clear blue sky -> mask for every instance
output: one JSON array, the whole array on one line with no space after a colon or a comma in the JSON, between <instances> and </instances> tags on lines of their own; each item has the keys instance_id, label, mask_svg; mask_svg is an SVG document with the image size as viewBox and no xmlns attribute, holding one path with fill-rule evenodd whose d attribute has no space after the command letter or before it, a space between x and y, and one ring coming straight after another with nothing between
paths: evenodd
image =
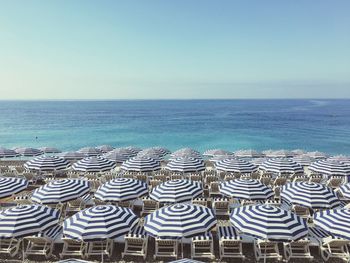
<instances>
[{"instance_id":1,"label":"clear blue sky","mask_svg":"<svg viewBox=\"0 0 350 263\"><path fill-rule=\"evenodd\" d=\"M346 0L299 0L288 1L216 0L136 1L131 0L119 1L80 1L76 0L48 1L2 0L0 7L0 98L5 99L83 99L218 98L350 98L350 1Z\"/></svg>"}]
</instances>

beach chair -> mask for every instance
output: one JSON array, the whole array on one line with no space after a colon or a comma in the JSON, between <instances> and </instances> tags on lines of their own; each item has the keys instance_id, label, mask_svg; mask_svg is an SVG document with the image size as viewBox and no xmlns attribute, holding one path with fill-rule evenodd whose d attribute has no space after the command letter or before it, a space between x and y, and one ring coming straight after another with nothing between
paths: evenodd
<instances>
[{"instance_id":1,"label":"beach chair","mask_svg":"<svg viewBox=\"0 0 350 263\"><path fill-rule=\"evenodd\" d=\"M201 182L202 180L202 179L201 175L197 174L191 174L189 178L190 182L191 181Z\"/></svg>"},{"instance_id":2,"label":"beach chair","mask_svg":"<svg viewBox=\"0 0 350 263\"><path fill-rule=\"evenodd\" d=\"M211 182L209 186L209 194L210 198L212 196L222 196L221 191L220 193L219 187L220 183L217 181L213 181L215 182Z\"/></svg>"},{"instance_id":3,"label":"beach chair","mask_svg":"<svg viewBox=\"0 0 350 263\"><path fill-rule=\"evenodd\" d=\"M265 240L261 240L259 239L254 241L254 254L257 262L261 260L270 259L282 260L282 257L279 251L278 247L278 243L273 241Z\"/></svg>"},{"instance_id":4,"label":"beach chair","mask_svg":"<svg viewBox=\"0 0 350 263\"><path fill-rule=\"evenodd\" d=\"M137 180L145 182L148 182L148 176L145 174L137 174L136 177Z\"/></svg>"},{"instance_id":5,"label":"beach chair","mask_svg":"<svg viewBox=\"0 0 350 263\"><path fill-rule=\"evenodd\" d=\"M206 258L213 259L215 258L213 241L213 237L211 233L210 232L202 235L198 236L192 238L191 254L191 258Z\"/></svg>"},{"instance_id":6,"label":"beach chair","mask_svg":"<svg viewBox=\"0 0 350 263\"><path fill-rule=\"evenodd\" d=\"M310 218L310 211L308 207L306 207L298 205L292 205L292 209L291 210L297 215L307 220L311 219Z\"/></svg>"},{"instance_id":7,"label":"beach chair","mask_svg":"<svg viewBox=\"0 0 350 263\"><path fill-rule=\"evenodd\" d=\"M77 256L82 258L86 258L87 245L88 244L82 241L71 239L63 237L62 239L63 243L63 248L61 254L60 252L60 257L61 259L67 256L72 257L72 256L75 257Z\"/></svg>"},{"instance_id":8,"label":"beach chair","mask_svg":"<svg viewBox=\"0 0 350 263\"><path fill-rule=\"evenodd\" d=\"M327 186L334 189L337 188L338 188L343 184L344 180L345 179L341 176L331 176L327 182L326 185Z\"/></svg>"},{"instance_id":9,"label":"beach chair","mask_svg":"<svg viewBox=\"0 0 350 263\"><path fill-rule=\"evenodd\" d=\"M267 186L268 186L272 183L271 182L272 179L270 175L268 175L265 174L261 176L259 180L261 183Z\"/></svg>"},{"instance_id":10,"label":"beach chair","mask_svg":"<svg viewBox=\"0 0 350 263\"><path fill-rule=\"evenodd\" d=\"M204 187L205 186L207 188L209 188L211 183L214 182L215 182L219 181L218 177L215 175L209 174L211 175L208 175L206 176L204 181L205 183Z\"/></svg>"},{"instance_id":11,"label":"beach chair","mask_svg":"<svg viewBox=\"0 0 350 263\"><path fill-rule=\"evenodd\" d=\"M219 225L218 227L219 247L220 261L224 258L236 258L245 259L245 256L243 254L242 244L242 240L241 236L237 233L236 229L232 226L231 226L228 221L227 225Z\"/></svg>"},{"instance_id":12,"label":"beach chair","mask_svg":"<svg viewBox=\"0 0 350 263\"><path fill-rule=\"evenodd\" d=\"M149 181L150 189L148 190L151 190L162 183L163 183L163 181L156 179L151 180Z\"/></svg>"},{"instance_id":13,"label":"beach chair","mask_svg":"<svg viewBox=\"0 0 350 263\"><path fill-rule=\"evenodd\" d=\"M88 258L92 256L99 256L101 257L101 261L103 261L103 257L106 256L110 259L111 257L112 256L114 243L113 240L108 239L106 240L100 241L88 242L86 251L85 256L85 258Z\"/></svg>"},{"instance_id":14,"label":"beach chair","mask_svg":"<svg viewBox=\"0 0 350 263\"><path fill-rule=\"evenodd\" d=\"M230 211L230 202L228 199L224 198L217 198L212 201L212 207L214 211L214 213L218 216L228 216Z\"/></svg>"},{"instance_id":15,"label":"beach chair","mask_svg":"<svg viewBox=\"0 0 350 263\"><path fill-rule=\"evenodd\" d=\"M192 200L192 204L197 205L207 206L208 204L207 199L205 198L195 198Z\"/></svg>"},{"instance_id":16,"label":"beach chair","mask_svg":"<svg viewBox=\"0 0 350 263\"><path fill-rule=\"evenodd\" d=\"M180 180L184 179L183 175L181 174L171 174L170 176L171 180Z\"/></svg>"},{"instance_id":17,"label":"beach chair","mask_svg":"<svg viewBox=\"0 0 350 263\"><path fill-rule=\"evenodd\" d=\"M228 174L224 176L224 181L230 181L235 179L234 175L230 174Z\"/></svg>"},{"instance_id":18,"label":"beach chair","mask_svg":"<svg viewBox=\"0 0 350 263\"><path fill-rule=\"evenodd\" d=\"M321 183L323 179L323 176L321 175L316 174L312 174L309 178L309 182L316 183Z\"/></svg>"},{"instance_id":19,"label":"beach chair","mask_svg":"<svg viewBox=\"0 0 350 263\"><path fill-rule=\"evenodd\" d=\"M92 193L96 192L96 191L100 186L101 185L101 181L98 179L89 179L88 181L89 183L91 192L94 192Z\"/></svg>"},{"instance_id":20,"label":"beach chair","mask_svg":"<svg viewBox=\"0 0 350 263\"><path fill-rule=\"evenodd\" d=\"M135 256L142 257L144 261L145 260L147 256L148 244L148 238L147 234L142 225L138 225L130 234L125 235L125 244L124 251L122 254L122 258L123 258L127 255L131 256Z\"/></svg>"},{"instance_id":21,"label":"beach chair","mask_svg":"<svg viewBox=\"0 0 350 263\"><path fill-rule=\"evenodd\" d=\"M65 215L70 215L68 214L78 212L85 208L85 203L83 199L82 198L78 198L74 200L72 200L66 203Z\"/></svg>"},{"instance_id":22,"label":"beach chair","mask_svg":"<svg viewBox=\"0 0 350 263\"><path fill-rule=\"evenodd\" d=\"M255 180L259 179L260 175L258 172L253 172L251 175L251 179L255 179Z\"/></svg>"},{"instance_id":23,"label":"beach chair","mask_svg":"<svg viewBox=\"0 0 350 263\"><path fill-rule=\"evenodd\" d=\"M167 177L166 174L155 174L153 178L154 180L158 180L162 182L163 182L167 181Z\"/></svg>"},{"instance_id":24,"label":"beach chair","mask_svg":"<svg viewBox=\"0 0 350 263\"><path fill-rule=\"evenodd\" d=\"M11 239L0 239L0 254L4 254L10 256L10 257L14 257L18 254L22 240L21 240L13 238Z\"/></svg>"},{"instance_id":25,"label":"beach chair","mask_svg":"<svg viewBox=\"0 0 350 263\"><path fill-rule=\"evenodd\" d=\"M164 239L156 238L155 241L155 246L154 259L158 258L159 257L174 258L176 259L178 255L178 241L173 239Z\"/></svg>"},{"instance_id":26,"label":"beach chair","mask_svg":"<svg viewBox=\"0 0 350 263\"><path fill-rule=\"evenodd\" d=\"M293 182L305 182L309 180L309 178L307 176L303 175L296 175L295 177L294 175Z\"/></svg>"},{"instance_id":27,"label":"beach chair","mask_svg":"<svg viewBox=\"0 0 350 263\"><path fill-rule=\"evenodd\" d=\"M285 258L287 262L291 259L297 258L301 259L310 260L314 259L313 258L312 254L311 256L309 245L310 247L310 240L306 238L307 239L296 240L298 241L285 242L283 243L284 253Z\"/></svg>"},{"instance_id":28,"label":"beach chair","mask_svg":"<svg viewBox=\"0 0 350 263\"><path fill-rule=\"evenodd\" d=\"M40 233L34 236L27 237L23 238L27 241L27 246L23 254L24 254L24 258L26 258L30 255L40 255L45 256L46 260L52 256L54 245L55 238L56 239L62 231L62 226L58 225L53 227L46 231Z\"/></svg>"},{"instance_id":29,"label":"beach chair","mask_svg":"<svg viewBox=\"0 0 350 263\"><path fill-rule=\"evenodd\" d=\"M140 213L142 217L144 214L148 214L152 213L158 209L159 209L159 203L156 201L148 197L142 199L143 203L141 213Z\"/></svg>"},{"instance_id":30,"label":"beach chair","mask_svg":"<svg viewBox=\"0 0 350 263\"><path fill-rule=\"evenodd\" d=\"M272 184L274 186L281 186L285 185L287 181L287 177L281 176L279 176L275 178Z\"/></svg>"},{"instance_id":31,"label":"beach chair","mask_svg":"<svg viewBox=\"0 0 350 263\"><path fill-rule=\"evenodd\" d=\"M319 244L320 254L324 261L328 261L329 259L334 258L341 259L347 262L350 260L350 254L349 250L350 240L346 240L341 238L336 237L317 227L309 227L309 235L314 238L316 239Z\"/></svg>"}]
</instances>

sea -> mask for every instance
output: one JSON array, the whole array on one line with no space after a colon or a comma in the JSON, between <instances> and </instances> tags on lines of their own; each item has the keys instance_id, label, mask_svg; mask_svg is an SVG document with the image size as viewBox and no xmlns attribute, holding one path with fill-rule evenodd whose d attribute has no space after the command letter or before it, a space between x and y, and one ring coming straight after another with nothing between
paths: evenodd
<instances>
[{"instance_id":1,"label":"sea","mask_svg":"<svg viewBox=\"0 0 350 263\"><path fill-rule=\"evenodd\" d=\"M56 147L64 151L69 150L75 150L87 146L97 146L106 144L118 147L134 145L144 148L154 146L164 146L173 151L183 147L190 147L200 151L218 148L234 151L240 149L254 149L258 150L275 149L304 149L308 151L320 151L332 154L350 154L350 100L344 100L309 99L307 100L117 100L95 101L88 100L44 101L0 101L0 147L40 147L47 146Z\"/></svg>"}]
</instances>

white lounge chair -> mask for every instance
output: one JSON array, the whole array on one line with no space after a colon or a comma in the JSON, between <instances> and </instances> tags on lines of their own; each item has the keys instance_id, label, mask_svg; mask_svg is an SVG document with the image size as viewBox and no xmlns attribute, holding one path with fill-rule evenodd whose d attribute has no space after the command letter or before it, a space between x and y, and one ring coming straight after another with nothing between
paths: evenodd
<instances>
[{"instance_id":1,"label":"white lounge chair","mask_svg":"<svg viewBox=\"0 0 350 263\"><path fill-rule=\"evenodd\" d=\"M214 211L214 213L218 216L228 216L230 211L230 201L226 198L214 198L212 202L212 207Z\"/></svg>"},{"instance_id":2,"label":"white lounge chair","mask_svg":"<svg viewBox=\"0 0 350 263\"><path fill-rule=\"evenodd\" d=\"M223 225L218 227L219 247L220 261L224 258L237 258L244 259L245 257L243 254L242 243L242 239L241 237L233 226L227 225Z\"/></svg>"},{"instance_id":3,"label":"white lounge chair","mask_svg":"<svg viewBox=\"0 0 350 263\"><path fill-rule=\"evenodd\" d=\"M103 262L103 257L106 256L110 259L113 253L113 248L114 244L113 240L107 239L108 240L98 241L88 242L87 249L85 255L86 259L87 258L91 256L97 256L101 257L101 261Z\"/></svg>"},{"instance_id":4,"label":"white lounge chair","mask_svg":"<svg viewBox=\"0 0 350 263\"><path fill-rule=\"evenodd\" d=\"M122 258L127 255L133 256L137 256L142 257L144 261L145 260L147 256L148 242L148 237L146 231L145 231L143 226L138 226L129 234L125 235L125 244L124 251L122 254Z\"/></svg>"},{"instance_id":5,"label":"white lounge chair","mask_svg":"<svg viewBox=\"0 0 350 263\"><path fill-rule=\"evenodd\" d=\"M63 248L61 253L60 254L60 258L62 258L66 256L72 257L80 256L78 257L84 258L86 257L87 245L87 243L77 240L67 238L63 237L62 239L63 243Z\"/></svg>"},{"instance_id":6,"label":"white lounge chair","mask_svg":"<svg viewBox=\"0 0 350 263\"><path fill-rule=\"evenodd\" d=\"M11 239L0 239L0 254L5 254L10 256L11 257L15 257L18 253L22 240L21 240L13 238Z\"/></svg>"},{"instance_id":7,"label":"white lounge chair","mask_svg":"<svg viewBox=\"0 0 350 263\"><path fill-rule=\"evenodd\" d=\"M298 241L284 242L283 245L284 249L284 253L287 263L290 259L294 258L298 258L302 259L311 260L313 259L313 256L311 255L309 246L310 244L310 240L306 238L307 239L296 240Z\"/></svg>"},{"instance_id":8,"label":"white lounge chair","mask_svg":"<svg viewBox=\"0 0 350 263\"><path fill-rule=\"evenodd\" d=\"M211 233L210 232L199 236L193 237L192 239L191 258L206 258L213 259L215 258L213 242L213 237Z\"/></svg>"},{"instance_id":9,"label":"white lounge chair","mask_svg":"<svg viewBox=\"0 0 350 263\"><path fill-rule=\"evenodd\" d=\"M265 240L259 240L259 239L254 241L254 251L255 257L257 262L262 259L264 260L267 259L272 259L281 260L282 258L278 248L278 243L273 241Z\"/></svg>"},{"instance_id":10,"label":"white lounge chair","mask_svg":"<svg viewBox=\"0 0 350 263\"><path fill-rule=\"evenodd\" d=\"M158 258L159 257L174 258L176 259L178 255L178 241L173 239L164 239L156 238L155 241L155 246L154 259Z\"/></svg>"}]
</instances>

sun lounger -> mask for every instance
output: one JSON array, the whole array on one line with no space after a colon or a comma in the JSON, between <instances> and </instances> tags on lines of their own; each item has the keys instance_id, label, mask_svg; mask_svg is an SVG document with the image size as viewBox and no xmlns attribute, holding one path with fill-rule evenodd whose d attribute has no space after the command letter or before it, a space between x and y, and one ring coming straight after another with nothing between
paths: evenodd
<instances>
[{"instance_id":1,"label":"sun lounger","mask_svg":"<svg viewBox=\"0 0 350 263\"><path fill-rule=\"evenodd\" d=\"M61 253L60 254L60 258L66 257L67 256L72 257L78 256L82 258L85 258L86 256L87 247L87 243L77 240L67 238L63 237L62 239L63 243L63 248Z\"/></svg>"},{"instance_id":2,"label":"sun lounger","mask_svg":"<svg viewBox=\"0 0 350 263\"><path fill-rule=\"evenodd\" d=\"M226 198L214 198L212 202L212 207L214 211L215 214L219 216L228 216L229 214L230 205L230 201Z\"/></svg>"},{"instance_id":3,"label":"sun lounger","mask_svg":"<svg viewBox=\"0 0 350 263\"><path fill-rule=\"evenodd\" d=\"M154 259L158 258L159 257L174 258L176 259L178 255L178 241L173 239L164 239L156 238L155 241L155 246Z\"/></svg>"},{"instance_id":4,"label":"sun lounger","mask_svg":"<svg viewBox=\"0 0 350 263\"><path fill-rule=\"evenodd\" d=\"M287 262L291 259L293 258L297 258L309 260L311 260L314 258L311 255L309 245L310 247L310 240L306 238L307 239L302 239L297 241L285 242L283 243L284 251L285 258Z\"/></svg>"},{"instance_id":5,"label":"sun lounger","mask_svg":"<svg viewBox=\"0 0 350 263\"><path fill-rule=\"evenodd\" d=\"M218 227L219 247L220 261L224 258L238 258L243 259L246 257L243 255L242 244L242 239L241 237L233 226L227 225L223 225Z\"/></svg>"},{"instance_id":6,"label":"sun lounger","mask_svg":"<svg viewBox=\"0 0 350 263\"><path fill-rule=\"evenodd\" d=\"M22 240L21 240L13 238L11 239L0 239L0 254L5 254L11 256L9 257L14 257L18 254L19 250Z\"/></svg>"},{"instance_id":7,"label":"sun lounger","mask_svg":"<svg viewBox=\"0 0 350 263\"><path fill-rule=\"evenodd\" d=\"M141 214L141 216L145 214L149 214L159 209L159 203L156 201L148 197L146 197L142 199L143 203Z\"/></svg>"},{"instance_id":8,"label":"sun lounger","mask_svg":"<svg viewBox=\"0 0 350 263\"><path fill-rule=\"evenodd\" d=\"M129 234L125 235L125 246L124 251L122 254L122 258L127 255L143 257L144 261L145 260L147 256L148 242L148 237L146 231L145 231L143 226L139 225Z\"/></svg>"},{"instance_id":9,"label":"sun lounger","mask_svg":"<svg viewBox=\"0 0 350 263\"><path fill-rule=\"evenodd\" d=\"M282 258L278 248L278 243L273 241L265 240L259 240L259 239L254 241L254 252L256 260L257 261L261 260L261 259L265 260L266 259L272 259L281 260Z\"/></svg>"},{"instance_id":10,"label":"sun lounger","mask_svg":"<svg viewBox=\"0 0 350 263\"><path fill-rule=\"evenodd\" d=\"M111 240L107 239L109 240L98 241L88 242L87 248L85 256L87 258L91 256L101 256L101 261L103 261L103 257L106 256L110 259L113 253L113 248L114 244L113 240Z\"/></svg>"},{"instance_id":11,"label":"sun lounger","mask_svg":"<svg viewBox=\"0 0 350 263\"><path fill-rule=\"evenodd\" d=\"M213 242L213 237L211 233L210 232L202 235L198 236L192 238L191 257L192 258L206 258L213 259L215 258Z\"/></svg>"}]
</instances>

